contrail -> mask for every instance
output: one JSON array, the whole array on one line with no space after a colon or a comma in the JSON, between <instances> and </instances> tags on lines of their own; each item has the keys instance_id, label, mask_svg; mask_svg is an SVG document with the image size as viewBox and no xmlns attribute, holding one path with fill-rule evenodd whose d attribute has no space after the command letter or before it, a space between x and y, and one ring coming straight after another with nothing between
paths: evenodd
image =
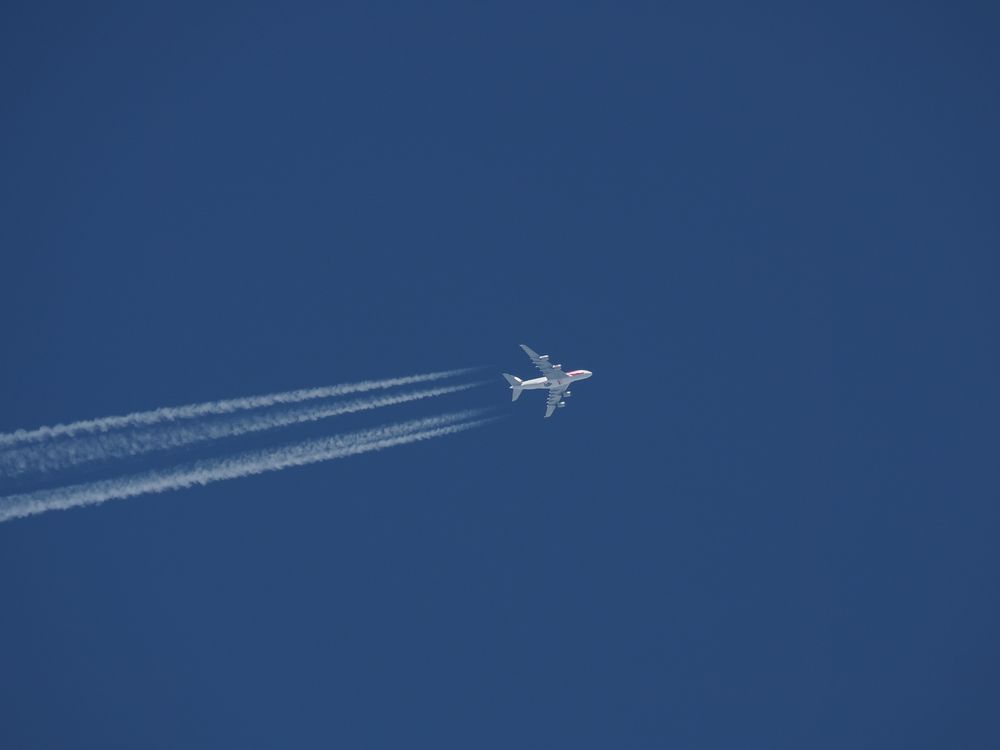
<instances>
[{"instance_id":1,"label":"contrail","mask_svg":"<svg viewBox=\"0 0 1000 750\"><path fill-rule=\"evenodd\" d=\"M0 446L5 446L57 437L69 437L82 433L103 432L113 429L155 425L163 422L212 415L222 415L238 411L343 395L437 380L467 374L479 368L464 368L454 370L315 388L298 390L174 407L163 407L155 410L54 425L30 430L17 430L11 433L0 434Z\"/></svg>"},{"instance_id":2,"label":"contrail","mask_svg":"<svg viewBox=\"0 0 1000 750\"><path fill-rule=\"evenodd\" d=\"M102 503L108 500L129 498L144 494L163 492L341 458L456 433L484 425L500 417L483 417L487 409L470 410L410 421L332 437L307 441L278 448L248 452L230 458L201 461L167 470L156 471L125 477L15 495L0 498L0 522L55 510Z\"/></svg>"},{"instance_id":3,"label":"contrail","mask_svg":"<svg viewBox=\"0 0 1000 750\"><path fill-rule=\"evenodd\" d=\"M339 415L387 407L412 401L440 396L486 385L488 380L379 396L373 396L328 404L287 409L283 411L230 417L220 421L173 422L138 431L111 432L0 450L0 476L12 477L31 472L37 473L52 472L84 464L172 449L202 442L239 436L251 433L319 420Z\"/></svg>"}]
</instances>

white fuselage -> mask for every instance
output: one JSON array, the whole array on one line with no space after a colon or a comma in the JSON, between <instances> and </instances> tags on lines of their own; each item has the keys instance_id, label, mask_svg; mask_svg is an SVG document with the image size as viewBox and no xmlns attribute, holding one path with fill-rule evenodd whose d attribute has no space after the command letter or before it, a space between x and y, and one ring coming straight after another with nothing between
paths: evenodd
<instances>
[{"instance_id":1,"label":"white fuselage","mask_svg":"<svg viewBox=\"0 0 1000 750\"><path fill-rule=\"evenodd\" d=\"M523 389L548 389L559 388L570 385L578 381L591 377L592 372L585 370L579 370L577 371L572 371L559 378L553 378L541 377L523 381L519 386Z\"/></svg>"}]
</instances>

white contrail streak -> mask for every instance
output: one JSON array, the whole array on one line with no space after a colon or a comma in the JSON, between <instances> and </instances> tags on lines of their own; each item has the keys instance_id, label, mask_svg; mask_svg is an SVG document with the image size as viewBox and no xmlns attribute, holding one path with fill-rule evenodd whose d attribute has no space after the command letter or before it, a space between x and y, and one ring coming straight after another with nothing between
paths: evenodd
<instances>
[{"instance_id":1,"label":"white contrail streak","mask_svg":"<svg viewBox=\"0 0 1000 750\"><path fill-rule=\"evenodd\" d=\"M390 425L338 436L308 441L279 448L244 453L230 458L201 461L184 466L125 477L15 495L0 498L0 522L42 513L50 510L65 509L200 485L365 453L460 432L495 421L498 417L482 417L485 409L464 411Z\"/></svg>"},{"instance_id":2,"label":"white contrail streak","mask_svg":"<svg viewBox=\"0 0 1000 750\"><path fill-rule=\"evenodd\" d=\"M30 472L39 473L52 472L83 464L178 448L183 446L319 420L339 415L387 407L412 401L445 395L487 385L487 380L380 396L373 396L345 401L287 409L282 411L227 417L216 421L173 422L138 431L111 432L0 450L0 476L14 477Z\"/></svg>"},{"instance_id":3,"label":"white contrail streak","mask_svg":"<svg viewBox=\"0 0 1000 750\"><path fill-rule=\"evenodd\" d=\"M32 430L18 430L11 433L0 434L0 446L5 446L57 437L68 437L83 433L102 432L114 429L153 425L170 421L210 415L222 415L237 411L349 394L437 380L466 374L478 368L465 368L461 369L386 379L299 390L174 407L166 407L144 412L136 412L121 416L114 416L43 427Z\"/></svg>"}]
</instances>

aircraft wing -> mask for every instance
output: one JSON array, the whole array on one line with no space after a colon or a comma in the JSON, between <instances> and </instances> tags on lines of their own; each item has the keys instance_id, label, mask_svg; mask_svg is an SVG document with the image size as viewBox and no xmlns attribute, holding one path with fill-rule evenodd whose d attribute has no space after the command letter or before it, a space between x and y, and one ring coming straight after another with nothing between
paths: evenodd
<instances>
[{"instance_id":1,"label":"aircraft wing","mask_svg":"<svg viewBox=\"0 0 1000 750\"><path fill-rule=\"evenodd\" d=\"M558 388L554 388L549 390L546 406L545 418L551 417L553 413L562 400L563 396L569 385Z\"/></svg>"},{"instance_id":2,"label":"aircraft wing","mask_svg":"<svg viewBox=\"0 0 1000 750\"><path fill-rule=\"evenodd\" d=\"M522 343L521 347L533 362L536 367L546 378L554 379L566 376L560 366L554 366L549 363L549 355L539 355L534 351Z\"/></svg>"}]
</instances>

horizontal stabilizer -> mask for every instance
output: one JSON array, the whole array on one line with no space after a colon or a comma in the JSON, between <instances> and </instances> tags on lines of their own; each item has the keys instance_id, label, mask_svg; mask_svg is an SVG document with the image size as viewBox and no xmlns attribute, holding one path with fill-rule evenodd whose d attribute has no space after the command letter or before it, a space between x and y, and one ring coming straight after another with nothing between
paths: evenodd
<instances>
[{"instance_id":1,"label":"horizontal stabilizer","mask_svg":"<svg viewBox=\"0 0 1000 750\"><path fill-rule=\"evenodd\" d=\"M503 373L503 376L510 385L512 392L512 401L516 401L523 391L521 385L523 381L517 377L507 373Z\"/></svg>"}]
</instances>

